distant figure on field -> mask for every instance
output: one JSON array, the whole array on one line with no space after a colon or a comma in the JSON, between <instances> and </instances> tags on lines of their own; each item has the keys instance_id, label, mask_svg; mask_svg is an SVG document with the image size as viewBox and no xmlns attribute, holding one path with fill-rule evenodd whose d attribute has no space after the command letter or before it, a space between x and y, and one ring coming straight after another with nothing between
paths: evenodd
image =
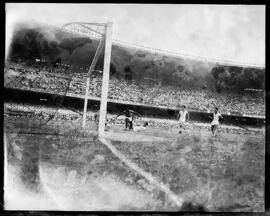
<instances>
[{"instance_id":1,"label":"distant figure on field","mask_svg":"<svg viewBox=\"0 0 270 216\"><path fill-rule=\"evenodd\" d=\"M219 124L219 118L223 118L219 111L218 107L215 107L215 109L213 115L213 119L211 123L211 130L214 136L216 137L216 132L218 128Z\"/></svg>"},{"instance_id":2,"label":"distant figure on field","mask_svg":"<svg viewBox=\"0 0 270 216\"><path fill-rule=\"evenodd\" d=\"M98 110L94 115L94 121L96 124L97 126L99 123L99 119L100 111ZM108 119L106 114L106 119L105 126L111 127L110 126Z\"/></svg>"},{"instance_id":3,"label":"distant figure on field","mask_svg":"<svg viewBox=\"0 0 270 216\"><path fill-rule=\"evenodd\" d=\"M178 114L179 122L179 126L181 129L184 125L186 121L186 116L188 121L189 119L189 114L187 110L186 111L186 107L184 104L182 107L182 111L181 109Z\"/></svg>"},{"instance_id":4,"label":"distant figure on field","mask_svg":"<svg viewBox=\"0 0 270 216\"><path fill-rule=\"evenodd\" d=\"M94 121L98 126L99 120L99 111L97 111L94 115Z\"/></svg>"},{"instance_id":5,"label":"distant figure on field","mask_svg":"<svg viewBox=\"0 0 270 216\"><path fill-rule=\"evenodd\" d=\"M129 128L127 129L131 130L133 129L133 121L135 116L141 116L140 114L132 110L128 109L126 109L117 116L115 117L117 118L122 115L126 116L125 117L125 129Z\"/></svg>"}]
</instances>

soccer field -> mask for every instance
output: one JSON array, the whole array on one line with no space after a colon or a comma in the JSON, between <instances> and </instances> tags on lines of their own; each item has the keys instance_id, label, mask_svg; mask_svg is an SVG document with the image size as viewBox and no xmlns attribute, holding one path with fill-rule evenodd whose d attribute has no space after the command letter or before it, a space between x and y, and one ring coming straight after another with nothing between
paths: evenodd
<instances>
[{"instance_id":1,"label":"soccer field","mask_svg":"<svg viewBox=\"0 0 270 216\"><path fill-rule=\"evenodd\" d=\"M4 73L4 128L3 132L4 148L4 209L10 211L94 211L173 212L184 212L188 214L241 212L244 216L247 212L265 212L265 174L268 170L265 164L266 144L266 101L268 94L265 84L265 7L258 5L247 5L131 4L47 4L39 5L31 4L17 5L6 4L6 27Z\"/></svg>"},{"instance_id":2,"label":"soccer field","mask_svg":"<svg viewBox=\"0 0 270 216\"><path fill-rule=\"evenodd\" d=\"M34 128L35 120L30 121L18 118L5 118L6 141L8 152L8 164L9 178L14 180L9 182L9 188L12 192L9 197L10 206L14 206L13 198L20 195L31 200L30 191L39 191L40 202L36 202L36 209L41 208L45 205L51 209L102 210L180 210L161 188L153 184L139 172L113 153L101 142L97 138L94 124L88 121L87 132L78 131L77 122L55 120L40 128ZM228 133L221 130L217 137L213 138L208 128L202 128L190 126L182 130L180 134L178 129L169 129L149 127L142 131L125 131L122 125L113 125L106 133L107 140L129 161L167 187L169 191L186 202L202 206L207 211L264 211L264 158L265 141L263 135L245 134L240 128L238 133ZM25 209L29 203L25 202L16 205ZM64 202L64 206L56 205ZM18 189L13 185L19 185Z\"/></svg>"},{"instance_id":3,"label":"soccer field","mask_svg":"<svg viewBox=\"0 0 270 216\"><path fill-rule=\"evenodd\" d=\"M169 185L170 189L178 195L189 201L202 204L209 209L227 211L232 210L244 211L254 209L263 209L264 177L264 138L245 135L219 134L219 137L213 138L209 132L202 132L192 133L187 130L178 135L176 131L171 133L172 137L167 137L167 140L163 139L158 140L157 131L155 134L155 139L142 142L139 140L132 142L113 141L114 146L138 164L142 168L157 177L163 182ZM132 134L129 139L132 140Z\"/></svg>"}]
</instances>

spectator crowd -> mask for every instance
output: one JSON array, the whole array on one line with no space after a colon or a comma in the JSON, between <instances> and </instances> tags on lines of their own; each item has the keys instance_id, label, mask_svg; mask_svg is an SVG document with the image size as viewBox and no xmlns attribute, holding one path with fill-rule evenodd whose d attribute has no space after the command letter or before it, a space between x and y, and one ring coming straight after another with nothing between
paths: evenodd
<instances>
[{"instance_id":1,"label":"spectator crowd","mask_svg":"<svg viewBox=\"0 0 270 216\"><path fill-rule=\"evenodd\" d=\"M199 90L189 90L174 86L155 85L152 83L141 83L134 81L128 81L124 79L120 79L115 77L110 77L108 98L113 100L127 102L134 102L134 103L151 105L168 108L178 108L182 105L186 105L188 110L208 112L212 112L214 107L218 106L222 113L229 114L256 115L265 116L265 107L264 96L253 93L247 92L245 94L234 92L219 93L205 89ZM60 94L65 94L69 93L77 95L84 95L86 84L86 73L74 73L72 69L64 68L57 68L52 71L45 67L27 66L23 64L10 63L5 66L5 87L25 89L26 90L41 91ZM90 78L89 96L100 97L101 95L102 78L101 74L96 74Z\"/></svg>"}]
</instances>

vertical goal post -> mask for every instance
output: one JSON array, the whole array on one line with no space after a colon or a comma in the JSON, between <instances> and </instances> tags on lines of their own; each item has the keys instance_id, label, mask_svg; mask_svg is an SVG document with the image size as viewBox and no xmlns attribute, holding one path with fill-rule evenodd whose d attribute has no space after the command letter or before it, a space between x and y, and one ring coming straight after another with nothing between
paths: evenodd
<instances>
[{"instance_id":1,"label":"vertical goal post","mask_svg":"<svg viewBox=\"0 0 270 216\"><path fill-rule=\"evenodd\" d=\"M99 123L98 128L98 132L99 136L103 136L104 135L106 119L107 109L107 99L109 87L110 66L111 55L112 43L112 22L108 22L106 26L105 43L104 63L103 68L102 88L101 98L100 107Z\"/></svg>"},{"instance_id":2,"label":"vertical goal post","mask_svg":"<svg viewBox=\"0 0 270 216\"><path fill-rule=\"evenodd\" d=\"M87 107L88 103L88 99L90 83L90 77L100 55L104 46L104 36L99 43L98 47L95 54L94 58L90 66L88 73L87 72L86 86L84 102L83 118L82 127L85 128L86 123Z\"/></svg>"},{"instance_id":3,"label":"vertical goal post","mask_svg":"<svg viewBox=\"0 0 270 216\"><path fill-rule=\"evenodd\" d=\"M82 34L92 39L92 38L100 40L96 51L93 59L90 65L88 72L86 76L86 85L84 101L84 105L82 123L82 127L84 130L86 126L87 114L87 110L89 95L90 77L95 68L97 62L104 49L103 75L102 78L102 88L100 106L99 122L98 129L98 133L100 137L104 135L106 119L107 109L107 99L109 87L110 63L111 58L112 38L112 28L113 24L112 22L102 23L91 23L75 22L71 22L73 23L68 23L62 26L62 30L67 30L76 34Z\"/></svg>"}]
</instances>

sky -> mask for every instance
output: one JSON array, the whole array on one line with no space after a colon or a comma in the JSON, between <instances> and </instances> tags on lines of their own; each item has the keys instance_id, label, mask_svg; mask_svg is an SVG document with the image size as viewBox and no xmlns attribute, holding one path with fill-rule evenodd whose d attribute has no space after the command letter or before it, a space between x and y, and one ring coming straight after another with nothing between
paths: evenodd
<instances>
[{"instance_id":1,"label":"sky","mask_svg":"<svg viewBox=\"0 0 270 216\"><path fill-rule=\"evenodd\" d=\"M6 50L7 52L14 28L14 24L19 21L38 22L55 25L60 27L64 24L70 22L113 22L113 38L145 46L174 51L188 55L199 56L205 58L219 59L222 61L232 61L244 64L253 64L265 66L265 5L207 5L155 4L67 4L57 3L53 4L45 3L8 3L6 6Z\"/></svg>"}]
</instances>

